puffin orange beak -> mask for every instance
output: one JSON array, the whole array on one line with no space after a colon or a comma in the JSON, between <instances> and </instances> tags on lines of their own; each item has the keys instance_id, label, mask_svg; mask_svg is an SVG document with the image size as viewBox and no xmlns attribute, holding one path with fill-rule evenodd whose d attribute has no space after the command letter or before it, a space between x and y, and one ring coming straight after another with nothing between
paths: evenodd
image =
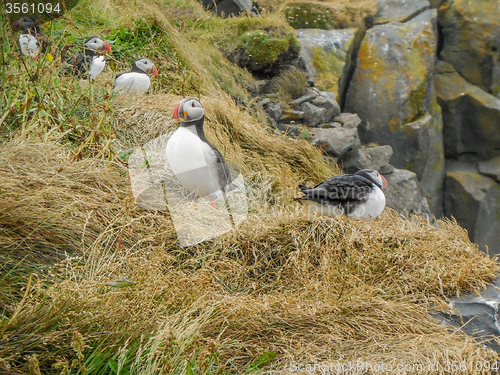
<instances>
[{"instance_id":1,"label":"puffin orange beak","mask_svg":"<svg viewBox=\"0 0 500 375\"><path fill-rule=\"evenodd\" d=\"M158 75L158 71L156 67L156 66L153 65L154 69L154 71L151 75L154 77L156 77Z\"/></svg>"},{"instance_id":2,"label":"puffin orange beak","mask_svg":"<svg viewBox=\"0 0 500 375\"><path fill-rule=\"evenodd\" d=\"M111 52L111 48L109 44L105 42L106 48L105 47L105 52L107 53Z\"/></svg>"},{"instance_id":3,"label":"puffin orange beak","mask_svg":"<svg viewBox=\"0 0 500 375\"><path fill-rule=\"evenodd\" d=\"M380 175L383 181L383 184L382 189L386 189L384 188L388 187L388 184L386 180L383 175Z\"/></svg>"},{"instance_id":4,"label":"puffin orange beak","mask_svg":"<svg viewBox=\"0 0 500 375\"><path fill-rule=\"evenodd\" d=\"M174 112L172 118L176 119L177 120L181 120L181 118L179 116L179 110L182 103L182 102L180 103L175 107Z\"/></svg>"},{"instance_id":5,"label":"puffin orange beak","mask_svg":"<svg viewBox=\"0 0 500 375\"><path fill-rule=\"evenodd\" d=\"M18 30L18 21L20 20L15 21L12 25L12 29L14 30Z\"/></svg>"}]
</instances>

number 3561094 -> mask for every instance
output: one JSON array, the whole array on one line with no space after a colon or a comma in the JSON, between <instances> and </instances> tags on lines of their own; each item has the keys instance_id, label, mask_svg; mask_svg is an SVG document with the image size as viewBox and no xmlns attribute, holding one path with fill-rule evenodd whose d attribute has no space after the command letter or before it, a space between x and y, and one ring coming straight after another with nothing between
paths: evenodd
<instances>
[{"instance_id":1,"label":"number 3561094","mask_svg":"<svg viewBox=\"0 0 500 375\"><path fill-rule=\"evenodd\" d=\"M54 12L59 13L61 9L59 2L54 5L50 3L45 4L43 3L34 4L34 3L28 4L30 3L12 3L8 2L5 3L6 9L6 13L10 14L12 13L16 14L25 13L37 13L41 14L46 13L50 13Z\"/></svg>"}]
</instances>

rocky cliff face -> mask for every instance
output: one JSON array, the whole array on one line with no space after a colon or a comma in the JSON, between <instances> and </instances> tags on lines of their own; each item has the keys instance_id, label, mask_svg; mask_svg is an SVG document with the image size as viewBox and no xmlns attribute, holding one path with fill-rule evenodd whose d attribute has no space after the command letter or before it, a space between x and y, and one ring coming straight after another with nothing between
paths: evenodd
<instances>
[{"instance_id":1,"label":"rocky cliff face","mask_svg":"<svg viewBox=\"0 0 500 375\"><path fill-rule=\"evenodd\" d=\"M300 43L300 58L293 65L305 70L311 85L316 86L291 103L291 109L282 109L281 104L266 98L259 100L276 130L307 139L322 149L328 157L334 157L349 173L361 168L375 168L390 175L394 188L387 190L388 205L401 212L408 212L453 217L467 229L472 240L491 253L500 253L500 242L497 234L500 229L500 8L497 1L483 0L377 0L378 11L374 16L367 17L365 27L357 29L337 30L297 29L297 38Z\"/></svg>"},{"instance_id":2,"label":"rocky cliff face","mask_svg":"<svg viewBox=\"0 0 500 375\"><path fill-rule=\"evenodd\" d=\"M434 215L453 217L468 230L472 240L491 253L500 253L500 242L497 234L500 227L500 41L500 9L496 1L462 0L434 1L420 0L416 1L378 0L378 8L373 27L352 32L358 36L350 41L344 62L338 98L342 111L358 114L360 118L359 137L362 144L391 145L393 152L389 162L397 168L413 171L423 187L430 209ZM401 205L405 197L399 197L396 206Z\"/></svg>"}]
</instances>

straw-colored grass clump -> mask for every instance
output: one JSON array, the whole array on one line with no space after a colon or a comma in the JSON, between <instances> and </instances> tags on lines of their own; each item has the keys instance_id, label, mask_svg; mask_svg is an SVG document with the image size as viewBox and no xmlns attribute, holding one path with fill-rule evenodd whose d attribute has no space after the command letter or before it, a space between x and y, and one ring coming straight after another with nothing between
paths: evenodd
<instances>
[{"instance_id":1,"label":"straw-colored grass clump","mask_svg":"<svg viewBox=\"0 0 500 375\"><path fill-rule=\"evenodd\" d=\"M480 252L455 221L438 221L436 227L419 218L405 219L388 209L376 221L365 223L349 218L333 218L311 215L290 199L297 194L297 184L314 184L342 171L333 163L325 161L321 151L304 140L285 137L258 120L250 101L237 107L230 95L246 92L242 84L253 78L227 61L217 45L205 43L239 22L285 24L278 13L258 19L220 21L207 14L195 1L117 2L103 0L75 8L67 17L72 22L55 24L58 45L68 45L71 33L121 36L122 40L114 45L118 67L124 68L139 51L162 67L149 95L116 97L111 94L112 72L108 71L90 87L68 77L59 77L60 61L29 62L25 68L15 50L16 36L7 34L3 58L8 61L0 75L2 88L0 163L0 373L113 374L186 374L293 373L292 360L305 365L328 361L343 364L359 360L376 365L440 365L438 373L444 373L447 361L494 361L497 355L466 336L438 325L429 314L429 307L447 309L442 301L445 297L484 288L500 270L497 261ZM249 216L237 228L217 238L181 248L169 212L146 211L135 204L127 169L129 152L177 128L170 115L183 94L199 97L206 111L205 133L230 164L238 166L245 177ZM38 73L38 79L31 82L25 70ZM148 41L140 46L129 41Z\"/></svg>"},{"instance_id":2,"label":"straw-colored grass clump","mask_svg":"<svg viewBox=\"0 0 500 375\"><path fill-rule=\"evenodd\" d=\"M133 204L125 167L91 159L72 161L58 144L17 140L3 146L0 155L2 189L0 238L3 258L44 264L22 303L13 304L2 327L1 366L15 366L34 352L43 368L59 360L59 366L87 367L89 372L101 356L112 357L133 373L181 373L189 362L193 368L222 373L234 373L232 369L243 369L264 353L278 353L270 365L275 373L290 373L290 362L313 363L325 360L359 360L390 364L418 363L425 365L455 360L493 359L494 355L465 336L438 326L427 313L428 303L439 303L438 298L484 287L499 269L495 261L483 255L468 239L465 231L452 221L439 222L439 230L423 220L407 220L388 210L377 220L368 224L345 218L334 219L311 215L286 203L287 197L277 198L279 205L268 205L266 194L250 196L251 212L245 223L222 237L187 248L179 248L171 221L165 213L144 211ZM216 125L206 133L216 142L215 133L223 143L232 134L234 143L228 142L227 157L251 176L250 170L266 166L267 183L283 181L298 181L314 175L314 166L322 163L321 154L312 150L310 165L298 155L309 147L305 141L292 141L260 131L250 118L225 101L206 101L207 115ZM148 106L136 120L137 129L141 129L142 120L161 116ZM107 283L124 279L137 283L122 289L110 287ZM86 345L79 363L75 340L79 334ZM259 147L272 141L276 153L261 153ZM254 190L264 191L265 181L254 182ZM128 110L122 107L123 113L139 113L133 102ZM286 152L295 149L296 159Z\"/></svg>"}]
</instances>

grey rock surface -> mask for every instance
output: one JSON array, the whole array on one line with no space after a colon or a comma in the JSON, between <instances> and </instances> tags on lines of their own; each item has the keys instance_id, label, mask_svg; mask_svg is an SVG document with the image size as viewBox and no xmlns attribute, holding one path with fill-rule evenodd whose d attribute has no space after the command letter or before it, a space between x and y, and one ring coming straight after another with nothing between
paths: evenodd
<instances>
[{"instance_id":1,"label":"grey rock surface","mask_svg":"<svg viewBox=\"0 0 500 375\"><path fill-rule=\"evenodd\" d=\"M349 128L357 128L361 122L361 120L357 114L353 113L341 113L341 114L333 118L333 121L341 123L344 127Z\"/></svg>"},{"instance_id":2,"label":"grey rock surface","mask_svg":"<svg viewBox=\"0 0 500 375\"><path fill-rule=\"evenodd\" d=\"M500 184L491 178L480 174L477 170L475 164L452 161L448 161L445 184L444 205L446 216L455 218L459 224L467 230L472 241L478 244L480 249L485 250L487 245L490 254L500 254L500 241L498 241L500 230L500 207L498 204L500 197Z\"/></svg>"},{"instance_id":3,"label":"grey rock surface","mask_svg":"<svg viewBox=\"0 0 500 375\"><path fill-rule=\"evenodd\" d=\"M500 100L478 87L468 82L457 73L452 65L440 60L436 65L435 74L435 84L439 104L442 108L444 144L447 158L461 159L462 161L469 162L486 160L496 156L500 156Z\"/></svg>"},{"instance_id":4,"label":"grey rock surface","mask_svg":"<svg viewBox=\"0 0 500 375\"><path fill-rule=\"evenodd\" d=\"M388 165L393 152L391 146L388 145L382 146L360 148L349 152L343 157L341 165L344 170L348 173L354 173L361 169L374 169L382 173L381 170L385 167L387 172L388 170L386 166Z\"/></svg>"},{"instance_id":5,"label":"grey rock surface","mask_svg":"<svg viewBox=\"0 0 500 375\"><path fill-rule=\"evenodd\" d=\"M319 95L311 101L311 104L317 107L321 108L326 109L325 117L323 122L325 123L330 121L336 116L340 115L340 108L339 104L335 101L330 99L325 95Z\"/></svg>"},{"instance_id":6,"label":"grey rock surface","mask_svg":"<svg viewBox=\"0 0 500 375\"><path fill-rule=\"evenodd\" d=\"M293 100L290 104L294 107L300 107L301 104L306 102L310 102L319 95L318 94L318 93L313 90L307 90L307 92L305 94L298 98Z\"/></svg>"},{"instance_id":7,"label":"grey rock surface","mask_svg":"<svg viewBox=\"0 0 500 375\"><path fill-rule=\"evenodd\" d=\"M440 54L441 59L451 64L461 76L470 83L495 96L500 93L500 9L498 1L460 1L446 1L439 9L439 23L442 27L443 41L443 48Z\"/></svg>"},{"instance_id":8,"label":"grey rock surface","mask_svg":"<svg viewBox=\"0 0 500 375\"><path fill-rule=\"evenodd\" d=\"M498 156L487 161L479 162L477 166L479 173L480 173L486 176L491 177L497 181L498 182L500 182L500 156Z\"/></svg>"},{"instance_id":9,"label":"grey rock surface","mask_svg":"<svg viewBox=\"0 0 500 375\"><path fill-rule=\"evenodd\" d=\"M444 171L444 159L441 112L436 100L433 82L435 56L437 43L436 30L437 10L429 9L404 24L398 22L376 26L368 30L360 48L355 71L347 92L344 111L358 114L362 121L358 129L362 144L376 143L383 145L391 145L394 152L390 162L395 168L413 170L422 182L432 211L437 216L442 216L442 187Z\"/></svg>"},{"instance_id":10,"label":"grey rock surface","mask_svg":"<svg viewBox=\"0 0 500 375\"><path fill-rule=\"evenodd\" d=\"M300 43L300 55L304 60L307 73L310 80L314 81L316 85L324 90L331 91L335 96L338 92L338 79L341 75L346 61L349 57L348 52L353 40L357 29L335 30L303 29L297 30L297 37ZM317 64L320 59L322 64Z\"/></svg>"},{"instance_id":11,"label":"grey rock surface","mask_svg":"<svg viewBox=\"0 0 500 375\"><path fill-rule=\"evenodd\" d=\"M384 176L388 183L388 187L383 190L386 198L386 206L392 208L402 214L416 214L424 217L428 217L431 215L423 187L420 182L419 182L415 173L408 170L396 169L391 173Z\"/></svg>"},{"instance_id":12,"label":"grey rock surface","mask_svg":"<svg viewBox=\"0 0 500 375\"><path fill-rule=\"evenodd\" d=\"M327 123L327 116L328 110L325 108L320 108L308 102L303 102L300 107L304 114L304 123L311 127L315 127L323 123Z\"/></svg>"},{"instance_id":13,"label":"grey rock surface","mask_svg":"<svg viewBox=\"0 0 500 375\"><path fill-rule=\"evenodd\" d=\"M300 111L288 110L284 110L286 111L283 111L281 116L279 119L279 123L288 124L292 123L295 124L301 124L304 118L304 112Z\"/></svg>"},{"instance_id":14,"label":"grey rock surface","mask_svg":"<svg viewBox=\"0 0 500 375\"><path fill-rule=\"evenodd\" d=\"M311 137L311 143L321 148L325 152L337 158L341 158L348 151L360 146L360 142L357 130L344 128L340 128L320 129L322 128L313 129L312 133L314 133Z\"/></svg>"},{"instance_id":15,"label":"grey rock surface","mask_svg":"<svg viewBox=\"0 0 500 375\"><path fill-rule=\"evenodd\" d=\"M452 297L449 302L450 310L447 312L440 312L434 311L430 313L439 323L459 329L463 332L475 338L500 354L500 344L496 341L500 339L500 314L499 310L500 300L500 278L496 278L485 290L481 290L478 295L474 293L470 293L457 297Z\"/></svg>"},{"instance_id":16,"label":"grey rock surface","mask_svg":"<svg viewBox=\"0 0 500 375\"><path fill-rule=\"evenodd\" d=\"M417 15L430 8L430 4L428 0L377 0L377 12L374 18L375 24L379 24L391 22L405 22L413 18Z\"/></svg>"}]
</instances>

